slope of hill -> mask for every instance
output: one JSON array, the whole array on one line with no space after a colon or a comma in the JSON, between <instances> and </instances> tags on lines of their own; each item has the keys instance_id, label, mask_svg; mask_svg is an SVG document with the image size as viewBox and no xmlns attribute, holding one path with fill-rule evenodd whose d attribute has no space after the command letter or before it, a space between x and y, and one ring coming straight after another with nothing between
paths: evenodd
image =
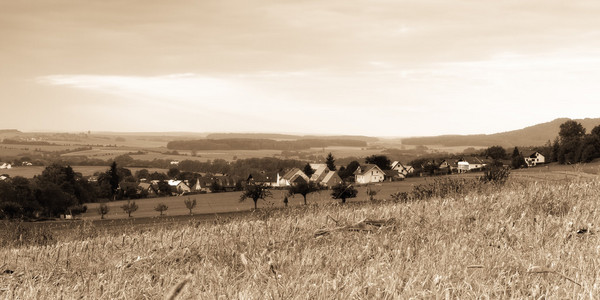
<instances>
[{"instance_id":1,"label":"slope of hill","mask_svg":"<svg viewBox=\"0 0 600 300\"><path fill-rule=\"evenodd\" d=\"M544 145L548 140L552 141L558 136L560 125L570 119L566 118L560 118L552 121L531 126L522 129L493 134L465 135L448 135L429 137L416 137L403 139L402 143L408 145L433 145L456 146L485 146L500 145L505 147L524 146L537 146ZM584 119L574 119L586 128L588 133L594 127L600 125L600 118L588 118Z\"/></svg>"}]
</instances>

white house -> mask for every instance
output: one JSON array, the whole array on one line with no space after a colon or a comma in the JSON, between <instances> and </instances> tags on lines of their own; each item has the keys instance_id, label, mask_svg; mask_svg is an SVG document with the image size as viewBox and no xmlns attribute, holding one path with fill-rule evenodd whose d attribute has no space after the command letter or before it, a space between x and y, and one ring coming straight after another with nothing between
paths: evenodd
<instances>
[{"instance_id":1,"label":"white house","mask_svg":"<svg viewBox=\"0 0 600 300\"><path fill-rule=\"evenodd\" d=\"M363 184L379 182L383 182L385 178L385 174L377 165L373 164L367 164L358 167L354 173L355 177L355 182L359 184Z\"/></svg>"},{"instance_id":2,"label":"white house","mask_svg":"<svg viewBox=\"0 0 600 300\"><path fill-rule=\"evenodd\" d=\"M191 190L195 192L199 192L203 190L202 186L199 179L197 179L195 184L191 187Z\"/></svg>"},{"instance_id":3,"label":"white house","mask_svg":"<svg viewBox=\"0 0 600 300\"><path fill-rule=\"evenodd\" d=\"M414 168L411 166L406 166L402 164L402 163L398 161L394 161L391 165L391 170L393 170L397 171L402 178L404 178L409 174L413 173L414 172Z\"/></svg>"},{"instance_id":4,"label":"white house","mask_svg":"<svg viewBox=\"0 0 600 300\"><path fill-rule=\"evenodd\" d=\"M486 166L487 164L480 159L476 157L472 157L468 158L459 160L457 164L457 168L459 173L462 173L475 170L479 170Z\"/></svg>"},{"instance_id":5,"label":"white house","mask_svg":"<svg viewBox=\"0 0 600 300\"><path fill-rule=\"evenodd\" d=\"M534 152L528 156L524 158L526 163L527 163L528 167L536 166L537 164L541 164L545 163L545 157L540 153L536 151L537 152Z\"/></svg>"},{"instance_id":6,"label":"white house","mask_svg":"<svg viewBox=\"0 0 600 300\"><path fill-rule=\"evenodd\" d=\"M0 169L10 169L12 168L11 164L6 163L2 163L4 164L0 165Z\"/></svg>"},{"instance_id":7,"label":"white house","mask_svg":"<svg viewBox=\"0 0 600 300\"><path fill-rule=\"evenodd\" d=\"M189 186L184 182L180 180L169 180L168 183L171 188L172 192L180 195L182 194L191 192L191 190Z\"/></svg>"}]
</instances>

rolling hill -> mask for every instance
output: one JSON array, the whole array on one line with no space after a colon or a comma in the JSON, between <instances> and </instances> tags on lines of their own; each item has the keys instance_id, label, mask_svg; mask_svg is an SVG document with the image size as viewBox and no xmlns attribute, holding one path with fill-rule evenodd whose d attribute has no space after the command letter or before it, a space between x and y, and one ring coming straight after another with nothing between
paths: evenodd
<instances>
[{"instance_id":1,"label":"rolling hill","mask_svg":"<svg viewBox=\"0 0 600 300\"><path fill-rule=\"evenodd\" d=\"M560 118L552 121L531 126L522 129L493 134L465 135L446 135L430 137L415 137L402 139L402 143L408 145L432 145L455 146L485 146L500 145L505 147L524 146L539 146L543 145L548 141L552 141L558 136L560 125L566 121L571 120L568 118ZM589 133L595 126L600 125L600 118L588 118L584 119L574 119L583 125Z\"/></svg>"}]
</instances>

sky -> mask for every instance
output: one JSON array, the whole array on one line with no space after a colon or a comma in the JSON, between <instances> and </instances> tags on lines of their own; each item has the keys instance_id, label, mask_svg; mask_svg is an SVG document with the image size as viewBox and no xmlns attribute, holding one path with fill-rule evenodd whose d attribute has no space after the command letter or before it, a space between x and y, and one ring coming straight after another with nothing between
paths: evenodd
<instances>
[{"instance_id":1,"label":"sky","mask_svg":"<svg viewBox=\"0 0 600 300\"><path fill-rule=\"evenodd\" d=\"M494 133L517 129L563 117L575 118L600 117L600 1L512 0L413 0L372 0L368 1L340 0L251 1L241 0L86 0L0 0L0 103L3 110L0 127L27 131L256 132L385 136L426 136L446 134Z\"/></svg>"}]
</instances>

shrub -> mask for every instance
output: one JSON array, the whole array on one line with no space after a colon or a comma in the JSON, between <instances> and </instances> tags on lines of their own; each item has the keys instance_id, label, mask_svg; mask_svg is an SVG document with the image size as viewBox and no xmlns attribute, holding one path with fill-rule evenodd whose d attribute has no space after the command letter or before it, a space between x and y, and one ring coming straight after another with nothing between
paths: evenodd
<instances>
[{"instance_id":1,"label":"shrub","mask_svg":"<svg viewBox=\"0 0 600 300\"><path fill-rule=\"evenodd\" d=\"M510 173L510 171L502 166L493 166L484 171L484 175L479 178L483 182L495 183L500 184L504 184L508 178Z\"/></svg>"}]
</instances>

